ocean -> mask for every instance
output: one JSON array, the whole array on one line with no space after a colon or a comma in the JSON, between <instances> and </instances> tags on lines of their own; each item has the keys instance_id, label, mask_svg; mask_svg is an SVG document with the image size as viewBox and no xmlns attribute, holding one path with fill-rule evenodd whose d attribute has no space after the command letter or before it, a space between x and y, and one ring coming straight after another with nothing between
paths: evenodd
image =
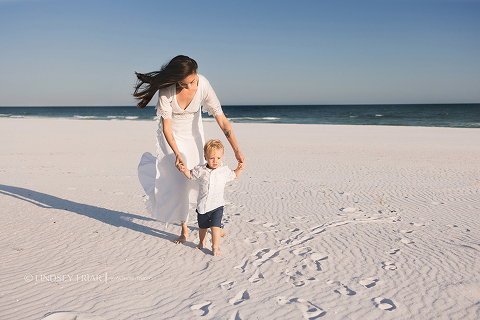
<instances>
[{"instance_id":1,"label":"ocean","mask_svg":"<svg viewBox=\"0 0 480 320\"><path fill-rule=\"evenodd\" d=\"M228 105L222 106L224 113L232 123L271 123L359 125L406 126L441 127L468 128L480 128L480 104L438 104L376 105L254 105L242 106ZM154 107L147 107L139 111L135 106L125 106L111 107L0 107L0 117L7 118L65 118L81 120L107 120L136 121L155 120L156 116ZM204 113L203 118L207 121L215 121L212 117Z\"/></svg>"}]
</instances>

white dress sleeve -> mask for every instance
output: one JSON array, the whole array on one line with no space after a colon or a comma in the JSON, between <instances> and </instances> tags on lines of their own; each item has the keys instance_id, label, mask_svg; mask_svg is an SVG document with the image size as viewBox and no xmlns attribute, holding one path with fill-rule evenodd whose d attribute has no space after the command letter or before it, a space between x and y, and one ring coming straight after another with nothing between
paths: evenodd
<instances>
[{"instance_id":1,"label":"white dress sleeve","mask_svg":"<svg viewBox=\"0 0 480 320\"><path fill-rule=\"evenodd\" d=\"M172 117L172 102L173 98L172 89L174 90L174 86L173 85L166 88L160 89L159 92L159 98L156 106L157 112L157 116L160 116L165 119L171 119Z\"/></svg>"},{"instance_id":2,"label":"white dress sleeve","mask_svg":"<svg viewBox=\"0 0 480 320\"><path fill-rule=\"evenodd\" d=\"M208 112L209 115L215 116L223 114L222 108L220 103L213 89L210 84L206 78L200 75L199 76L202 77L202 82L203 83L202 87L204 98L203 107L202 111L204 112Z\"/></svg>"}]
</instances>

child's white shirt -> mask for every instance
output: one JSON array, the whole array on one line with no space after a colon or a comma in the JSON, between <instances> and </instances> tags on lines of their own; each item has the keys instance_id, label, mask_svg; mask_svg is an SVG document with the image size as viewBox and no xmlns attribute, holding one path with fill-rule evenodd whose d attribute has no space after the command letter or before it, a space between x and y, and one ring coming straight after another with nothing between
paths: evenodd
<instances>
[{"instance_id":1,"label":"child's white shirt","mask_svg":"<svg viewBox=\"0 0 480 320\"><path fill-rule=\"evenodd\" d=\"M199 182L199 190L197 202L197 210L201 215L212 210L225 205L224 195L224 191L226 183L235 179L236 175L235 172L224 165L222 165L214 170L207 168L207 164L202 165L198 165L193 168L191 172L191 180L195 180Z\"/></svg>"}]
</instances>

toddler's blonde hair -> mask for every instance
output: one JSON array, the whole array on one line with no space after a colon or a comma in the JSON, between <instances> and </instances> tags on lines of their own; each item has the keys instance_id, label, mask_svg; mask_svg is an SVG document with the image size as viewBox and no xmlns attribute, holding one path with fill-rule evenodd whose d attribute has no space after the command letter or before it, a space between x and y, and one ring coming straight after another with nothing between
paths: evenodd
<instances>
[{"instance_id":1,"label":"toddler's blonde hair","mask_svg":"<svg viewBox=\"0 0 480 320\"><path fill-rule=\"evenodd\" d=\"M206 142L204 146L204 153L206 156L210 155L211 152L215 150L224 150L224 147L221 141L219 140L210 140Z\"/></svg>"}]
</instances>

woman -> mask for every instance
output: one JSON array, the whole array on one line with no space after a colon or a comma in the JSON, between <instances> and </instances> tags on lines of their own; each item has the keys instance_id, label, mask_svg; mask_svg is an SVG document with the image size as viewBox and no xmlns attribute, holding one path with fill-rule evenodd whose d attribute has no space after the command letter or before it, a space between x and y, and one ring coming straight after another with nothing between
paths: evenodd
<instances>
[{"instance_id":1,"label":"woman","mask_svg":"<svg viewBox=\"0 0 480 320\"><path fill-rule=\"evenodd\" d=\"M159 97L157 105L157 114L160 118L157 134L157 157L153 157L150 153L145 153L138 168L140 181L147 195L147 206L156 219L167 222L181 222L182 229L181 234L174 242L183 243L188 240L188 230L187 226L190 203L194 205L197 199L198 187L185 177L180 170L183 166L190 170L195 166L204 162L203 154L204 136L200 108L203 101L203 112L207 112L215 117L216 121L229 142L239 163L245 163L245 159L241 152L230 124L228 120L223 113L221 105L207 79L197 73L198 64L187 56L179 55L163 66L161 70L144 74L136 73L138 79L133 96L138 100L138 108L144 108L159 90Z\"/></svg>"}]
</instances>

